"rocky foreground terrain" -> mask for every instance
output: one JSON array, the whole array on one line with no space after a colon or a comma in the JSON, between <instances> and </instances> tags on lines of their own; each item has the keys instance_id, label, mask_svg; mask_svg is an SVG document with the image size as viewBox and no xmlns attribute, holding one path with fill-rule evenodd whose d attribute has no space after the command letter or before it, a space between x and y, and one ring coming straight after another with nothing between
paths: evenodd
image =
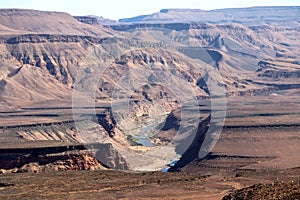
<instances>
[{"instance_id":1,"label":"rocky foreground terrain","mask_svg":"<svg viewBox=\"0 0 300 200\"><path fill-rule=\"evenodd\" d=\"M0 199L97 199L101 197L109 199L220 199L226 195L225 199L298 198L299 194L300 162L299 151L300 132L299 79L300 62L299 7L254 8L210 11L165 9L152 15L117 21L91 16L72 16L66 13L13 9L0 9L0 130ZM268 10L276 11L279 16L272 16ZM196 20L205 16L210 20ZM285 192L281 192L283 188L290 188ZM161 170L174 173L157 172Z\"/></svg>"},{"instance_id":2,"label":"rocky foreground terrain","mask_svg":"<svg viewBox=\"0 0 300 200\"><path fill-rule=\"evenodd\" d=\"M224 197L223 200L231 199L229 200L238 199L299 199L300 197L300 188L299 181L291 181L293 182L285 183L263 184L258 184L236 191L235 192Z\"/></svg>"},{"instance_id":3,"label":"rocky foreground terrain","mask_svg":"<svg viewBox=\"0 0 300 200\"><path fill-rule=\"evenodd\" d=\"M295 199L299 199L299 178L298 181L291 174L299 173L299 168L294 170L268 171L253 171L235 176L214 176L197 174L152 172L142 173L132 173L117 171L72 171L45 173L36 174L28 173L1 175L0 188L0 195L1 199L100 199L197 199ZM240 188L246 185L250 185L250 187L233 192L235 188ZM286 180L278 182L275 177ZM258 177L265 177L264 181ZM263 182L260 184L254 184L257 182ZM295 179L295 182L290 180Z\"/></svg>"}]
</instances>

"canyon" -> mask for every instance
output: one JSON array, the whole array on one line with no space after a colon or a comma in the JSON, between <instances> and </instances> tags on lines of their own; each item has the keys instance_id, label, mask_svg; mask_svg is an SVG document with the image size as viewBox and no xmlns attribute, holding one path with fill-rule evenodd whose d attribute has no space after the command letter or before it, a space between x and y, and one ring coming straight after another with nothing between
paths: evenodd
<instances>
[{"instance_id":1,"label":"canyon","mask_svg":"<svg viewBox=\"0 0 300 200\"><path fill-rule=\"evenodd\" d=\"M300 81L299 7L256 7L244 9L230 9L207 11L188 9L164 9L154 14L116 21L94 16L72 16L66 13L19 9L0 9L0 144L0 198L59 198L65 192L27 194L32 196L22 196L22 191L26 190L26 175L40 185L39 176L48 181L68 179L80 174L88 180L93 176L106 181L93 184L102 189L85 188L81 192L77 180L72 183L77 195L69 198L96 198L91 195L107 194L109 199L120 198L141 198L145 195L152 199L169 197L218 199L235 190L261 182L267 184L277 181L287 181L299 179L299 143L300 109L299 105ZM149 196L158 185L160 190L171 188L164 192ZM191 193L182 194L185 187L190 189ZM108 186L114 178L121 181ZM276 11L279 15L273 16L268 10ZM121 195L122 188L130 189ZM20 192L15 195L9 193L15 190ZM207 194L198 190L207 188ZM159 170L166 170L173 173L163 173ZM92 190L89 197L83 195ZM145 187L147 194L142 192Z\"/></svg>"}]
</instances>

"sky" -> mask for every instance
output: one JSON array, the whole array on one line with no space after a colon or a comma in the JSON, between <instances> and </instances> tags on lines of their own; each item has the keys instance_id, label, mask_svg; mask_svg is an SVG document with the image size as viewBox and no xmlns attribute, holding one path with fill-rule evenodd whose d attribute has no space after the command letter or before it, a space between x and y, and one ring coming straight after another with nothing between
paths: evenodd
<instances>
[{"instance_id":1,"label":"sky","mask_svg":"<svg viewBox=\"0 0 300 200\"><path fill-rule=\"evenodd\" d=\"M95 15L116 20L122 18L126 18L146 14L151 14L165 8L189 8L207 10L226 8L248 7L257 6L300 6L300 0L204 0L140 0L71 0L0 0L0 8L22 8L49 11L61 11L70 13L72 15Z\"/></svg>"}]
</instances>

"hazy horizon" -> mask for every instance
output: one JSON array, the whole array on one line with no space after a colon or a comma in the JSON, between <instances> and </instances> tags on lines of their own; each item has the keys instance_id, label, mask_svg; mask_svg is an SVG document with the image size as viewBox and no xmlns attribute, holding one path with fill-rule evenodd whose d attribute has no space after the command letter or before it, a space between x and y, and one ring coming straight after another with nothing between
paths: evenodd
<instances>
[{"instance_id":1,"label":"hazy horizon","mask_svg":"<svg viewBox=\"0 0 300 200\"><path fill-rule=\"evenodd\" d=\"M75 2L70 0L61 1L57 0L47 1L29 0L27 1L17 0L6 1L1 3L0 8L16 8L31 9L47 11L58 11L70 13L72 15L94 15L116 20L123 18L128 18L140 15L151 14L160 11L161 9L184 8L208 10L227 8L236 8L260 6L300 6L299 0L272 0L262 1L256 0L243 2L236 0L224 0L226 1L211 0L207 2L202 2L195 0L176 1L172 0L166 0L158 3L151 1L140 1L136 0L126 1L117 0L103 1L92 0L80 1Z\"/></svg>"}]
</instances>

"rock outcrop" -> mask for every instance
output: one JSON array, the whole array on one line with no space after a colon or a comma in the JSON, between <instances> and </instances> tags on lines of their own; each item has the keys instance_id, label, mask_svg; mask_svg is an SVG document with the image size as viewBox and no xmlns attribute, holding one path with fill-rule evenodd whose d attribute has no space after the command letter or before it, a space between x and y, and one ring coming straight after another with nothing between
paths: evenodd
<instances>
[{"instance_id":1,"label":"rock outcrop","mask_svg":"<svg viewBox=\"0 0 300 200\"><path fill-rule=\"evenodd\" d=\"M95 158L104 166L108 168L122 170L128 170L129 168L128 164L125 159L119 152L115 150L111 144L108 143L106 144L101 145L101 149L99 149L96 153Z\"/></svg>"},{"instance_id":2,"label":"rock outcrop","mask_svg":"<svg viewBox=\"0 0 300 200\"><path fill-rule=\"evenodd\" d=\"M0 169L2 169L3 173L8 172L29 172L52 171L79 170L89 170L106 169L108 168L113 169L128 170L128 164L124 158L111 146L113 145L106 143L108 144L99 144L79 145L59 146L45 147L25 148L23 149L19 148L0 149L0 156L1 154L0 163ZM97 152L93 154L86 149L92 149Z\"/></svg>"},{"instance_id":3,"label":"rock outcrop","mask_svg":"<svg viewBox=\"0 0 300 200\"><path fill-rule=\"evenodd\" d=\"M0 152L1 156L1 160L0 169L3 169L4 172L29 172L52 171L79 170L90 170L103 169L104 167L100 165L96 159L86 152L84 146L77 145L77 146L46 147L22 149L1 149Z\"/></svg>"},{"instance_id":4,"label":"rock outcrop","mask_svg":"<svg viewBox=\"0 0 300 200\"><path fill-rule=\"evenodd\" d=\"M97 19L95 17L85 16L74 16L75 19L83 23L87 24L94 25L98 24Z\"/></svg>"},{"instance_id":5,"label":"rock outcrop","mask_svg":"<svg viewBox=\"0 0 300 200\"><path fill-rule=\"evenodd\" d=\"M48 157L39 157L35 162L33 161L20 167L21 168L9 170L9 171L20 173L28 172L35 173L39 172L56 171L80 170L94 170L105 169L94 157L86 153L82 153L78 152L79 153L72 153L65 155ZM54 160L51 162L49 161Z\"/></svg>"},{"instance_id":6,"label":"rock outcrop","mask_svg":"<svg viewBox=\"0 0 300 200\"><path fill-rule=\"evenodd\" d=\"M233 192L223 197L222 200L229 200L250 199L299 199L300 197L300 181L293 181L289 182L276 182L272 184L256 184L249 187L240 189Z\"/></svg>"}]
</instances>

